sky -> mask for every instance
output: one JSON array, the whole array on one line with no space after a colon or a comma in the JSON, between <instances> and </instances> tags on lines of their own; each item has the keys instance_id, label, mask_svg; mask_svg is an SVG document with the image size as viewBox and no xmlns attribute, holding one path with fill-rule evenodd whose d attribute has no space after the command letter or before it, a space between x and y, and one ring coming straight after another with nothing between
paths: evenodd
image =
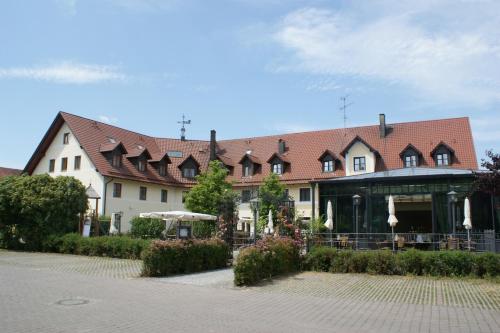
<instances>
[{"instance_id":1,"label":"sky","mask_svg":"<svg viewBox=\"0 0 500 333\"><path fill-rule=\"evenodd\" d=\"M23 168L58 112L65 111L153 136L178 138L182 114L192 121L187 127L187 139L209 139L210 129L217 129L217 139L236 138L344 127L341 96L347 96L347 127L378 124L378 113L385 113L389 123L452 117L470 116L478 159L482 158L487 149L500 150L500 0L373 0L369 1L279 0L2 0L0 7L0 166Z\"/></svg>"}]
</instances>

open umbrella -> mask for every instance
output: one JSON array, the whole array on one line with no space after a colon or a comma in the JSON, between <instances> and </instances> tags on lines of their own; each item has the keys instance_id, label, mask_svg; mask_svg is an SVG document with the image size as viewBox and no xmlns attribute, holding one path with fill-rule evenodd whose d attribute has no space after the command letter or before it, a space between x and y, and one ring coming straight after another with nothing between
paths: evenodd
<instances>
[{"instance_id":1,"label":"open umbrella","mask_svg":"<svg viewBox=\"0 0 500 333\"><path fill-rule=\"evenodd\" d=\"M273 216L272 211L270 208L268 215L268 222L267 227L269 235L274 233L274 228L273 230L274 225L273 224Z\"/></svg>"},{"instance_id":2,"label":"open umbrella","mask_svg":"<svg viewBox=\"0 0 500 333\"><path fill-rule=\"evenodd\" d=\"M392 229L392 234L393 252L395 249L394 230L394 228L398 222L398 221L395 215L395 206L393 197L390 194L389 198L389 202L388 206L389 214L388 222Z\"/></svg>"},{"instance_id":3,"label":"open umbrella","mask_svg":"<svg viewBox=\"0 0 500 333\"><path fill-rule=\"evenodd\" d=\"M470 210L470 203L468 198L465 198L464 205L464 220L463 225L467 231L468 241L469 245L468 246L470 252L470 229L472 229L471 215Z\"/></svg>"},{"instance_id":4,"label":"open umbrella","mask_svg":"<svg viewBox=\"0 0 500 333\"><path fill-rule=\"evenodd\" d=\"M330 240L332 243L332 231L334 226L333 221L333 213L332 204L330 200L329 199L327 206L327 221L324 223L325 227L329 229L330 231Z\"/></svg>"}]
</instances>

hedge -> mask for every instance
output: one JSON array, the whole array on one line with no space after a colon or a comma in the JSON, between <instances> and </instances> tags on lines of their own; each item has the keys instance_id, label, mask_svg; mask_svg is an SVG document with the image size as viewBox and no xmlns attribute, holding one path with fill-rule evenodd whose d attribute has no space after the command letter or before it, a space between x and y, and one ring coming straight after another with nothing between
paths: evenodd
<instances>
[{"instance_id":1,"label":"hedge","mask_svg":"<svg viewBox=\"0 0 500 333\"><path fill-rule=\"evenodd\" d=\"M483 277L487 276L492 277L500 275L500 254L490 253L474 253L462 251L428 251L410 250L394 254L387 250L371 251L339 251L335 249L326 247L317 247L307 254L304 260L304 266L307 270L341 273L365 273L391 275L408 275L454 276L461 277L466 276Z\"/></svg>"},{"instance_id":2,"label":"hedge","mask_svg":"<svg viewBox=\"0 0 500 333\"><path fill-rule=\"evenodd\" d=\"M159 240L153 241L149 247L142 253L143 266L142 276L155 277L190 273L227 267L227 264L231 256L230 248L226 243L219 239L199 240L181 240L163 241Z\"/></svg>"},{"instance_id":3,"label":"hedge","mask_svg":"<svg viewBox=\"0 0 500 333\"><path fill-rule=\"evenodd\" d=\"M74 233L61 236L50 236L45 239L42 246L42 250L46 252L50 252L94 256L98 256L119 258L132 259L139 259L143 250L149 246L150 241L139 239L134 239L124 236L81 237L83 236Z\"/></svg>"},{"instance_id":4,"label":"hedge","mask_svg":"<svg viewBox=\"0 0 500 333\"><path fill-rule=\"evenodd\" d=\"M267 238L260 241L255 245L242 249L239 254L234 267L234 282L236 286L253 285L263 280L279 275L298 271L300 268L300 248L296 242L289 238Z\"/></svg>"},{"instance_id":5,"label":"hedge","mask_svg":"<svg viewBox=\"0 0 500 333\"><path fill-rule=\"evenodd\" d=\"M131 224L130 235L135 238L150 239L158 239L162 237L162 233L165 229L165 223L162 219L154 218L146 218L136 217L131 220Z\"/></svg>"}]
</instances>

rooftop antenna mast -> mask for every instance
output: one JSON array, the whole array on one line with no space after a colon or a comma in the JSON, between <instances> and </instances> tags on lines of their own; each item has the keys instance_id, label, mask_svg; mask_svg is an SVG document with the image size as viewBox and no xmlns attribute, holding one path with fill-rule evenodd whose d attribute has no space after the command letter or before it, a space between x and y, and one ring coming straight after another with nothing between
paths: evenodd
<instances>
[{"instance_id":1,"label":"rooftop antenna mast","mask_svg":"<svg viewBox=\"0 0 500 333\"><path fill-rule=\"evenodd\" d=\"M343 113L344 130L346 128L347 118L346 109L354 103L350 102L352 103L347 103L347 98L348 100L349 95L345 95L340 97L341 103L340 109Z\"/></svg>"},{"instance_id":2,"label":"rooftop antenna mast","mask_svg":"<svg viewBox=\"0 0 500 333\"><path fill-rule=\"evenodd\" d=\"M186 140L185 136L186 128L185 130L185 125L187 125L191 124L191 120L185 120L185 116L183 113L182 117L182 121L178 121L177 123L182 124L181 133L181 141L185 141Z\"/></svg>"}]
</instances>

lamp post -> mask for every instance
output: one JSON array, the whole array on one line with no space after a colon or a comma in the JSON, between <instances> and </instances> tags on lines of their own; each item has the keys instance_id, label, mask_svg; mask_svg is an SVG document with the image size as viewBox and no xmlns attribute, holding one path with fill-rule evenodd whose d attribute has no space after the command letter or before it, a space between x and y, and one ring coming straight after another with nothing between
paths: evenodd
<instances>
[{"instance_id":1,"label":"lamp post","mask_svg":"<svg viewBox=\"0 0 500 333\"><path fill-rule=\"evenodd\" d=\"M455 237L456 225L456 211L455 206L458 200L456 191L455 193L453 190L448 193L447 192L448 200L451 210L452 230L452 234L454 238Z\"/></svg>"},{"instance_id":2,"label":"lamp post","mask_svg":"<svg viewBox=\"0 0 500 333\"><path fill-rule=\"evenodd\" d=\"M256 244L256 227L258 216L260 204L260 199L258 198L254 198L250 200L250 206L253 211L254 218L253 221L253 243Z\"/></svg>"},{"instance_id":3,"label":"lamp post","mask_svg":"<svg viewBox=\"0 0 500 333\"><path fill-rule=\"evenodd\" d=\"M358 248L358 221L359 219L358 214L359 210L359 206L361 202L361 196L360 196L356 194L352 196L355 213L355 224L356 240L355 245L356 251Z\"/></svg>"}]
</instances>

